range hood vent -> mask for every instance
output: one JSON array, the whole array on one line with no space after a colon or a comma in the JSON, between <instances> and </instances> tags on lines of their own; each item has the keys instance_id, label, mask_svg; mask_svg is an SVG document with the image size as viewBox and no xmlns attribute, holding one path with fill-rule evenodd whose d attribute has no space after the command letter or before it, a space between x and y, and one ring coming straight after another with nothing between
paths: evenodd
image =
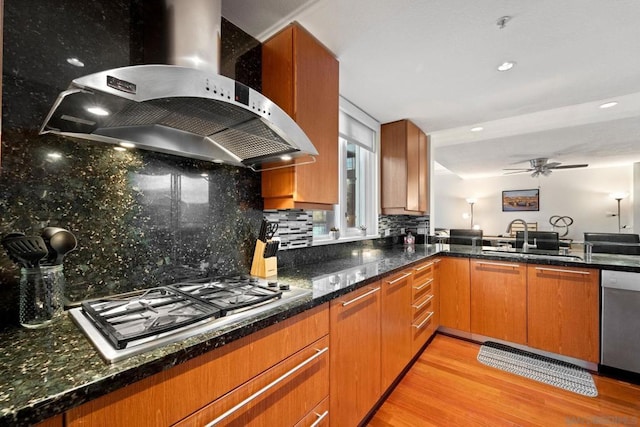
<instances>
[{"instance_id":1,"label":"range hood vent","mask_svg":"<svg viewBox=\"0 0 640 427\"><path fill-rule=\"evenodd\" d=\"M41 134L51 133L71 137L116 144L132 144L138 148L186 157L251 168L257 171L291 166L314 162L318 152L297 123L273 102L251 88L217 73L218 59L204 58L197 52L217 52L219 39L216 35L220 20L220 0L197 0L188 2L171 0L165 0L172 21L167 23L167 32L173 41L167 60L176 65L137 65L104 71L74 79L68 89L60 94L40 129ZM207 21L197 25L193 22L200 19Z\"/></svg>"}]
</instances>

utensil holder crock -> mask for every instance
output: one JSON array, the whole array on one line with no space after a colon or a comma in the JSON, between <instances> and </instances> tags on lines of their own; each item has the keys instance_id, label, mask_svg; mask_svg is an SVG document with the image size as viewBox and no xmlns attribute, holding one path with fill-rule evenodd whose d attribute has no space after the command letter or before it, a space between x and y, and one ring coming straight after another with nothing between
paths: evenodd
<instances>
[{"instance_id":1,"label":"utensil holder crock","mask_svg":"<svg viewBox=\"0 0 640 427\"><path fill-rule=\"evenodd\" d=\"M19 321L22 326L31 329L44 327L48 325L57 317L63 313L64 305L64 293L65 281L62 264L52 266L43 266L36 268L22 268L21 273L19 303Z\"/></svg>"}]
</instances>

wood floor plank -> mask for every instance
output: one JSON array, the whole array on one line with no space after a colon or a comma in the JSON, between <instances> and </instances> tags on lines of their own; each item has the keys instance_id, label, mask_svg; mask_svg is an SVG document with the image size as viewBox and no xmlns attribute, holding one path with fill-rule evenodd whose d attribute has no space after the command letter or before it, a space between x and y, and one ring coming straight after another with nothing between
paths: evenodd
<instances>
[{"instance_id":1,"label":"wood floor plank","mask_svg":"<svg viewBox=\"0 0 640 427\"><path fill-rule=\"evenodd\" d=\"M368 424L372 427L461 426L541 426L640 426L640 386L597 375L593 378L600 394L595 398L584 396L480 364L476 359L480 345L438 334Z\"/></svg>"}]
</instances>

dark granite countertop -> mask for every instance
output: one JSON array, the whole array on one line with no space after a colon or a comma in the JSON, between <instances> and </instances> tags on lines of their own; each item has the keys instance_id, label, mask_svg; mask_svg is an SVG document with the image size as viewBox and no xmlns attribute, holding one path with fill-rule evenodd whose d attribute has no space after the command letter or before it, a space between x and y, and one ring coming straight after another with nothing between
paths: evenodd
<instances>
[{"instance_id":1,"label":"dark granite countertop","mask_svg":"<svg viewBox=\"0 0 640 427\"><path fill-rule=\"evenodd\" d=\"M312 295L260 315L247 321L202 334L113 364L105 363L90 343L67 315L45 329L29 330L15 327L1 332L0 357L3 373L0 379L0 425L26 425L42 420L190 359L370 283L394 271L411 265L439 253L450 256L501 260L516 259L502 254L494 254L463 246L417 245L408 249L402 246L380 249L369 248L354 250L351 257L315 264L304 265L291 269L281 271L278 277L279 282L313 290ZM594 254L589 263L577 258L517 258L518 262L566 266L577 266L640 272L640 257Z\"/></svg>"}]
</instances>

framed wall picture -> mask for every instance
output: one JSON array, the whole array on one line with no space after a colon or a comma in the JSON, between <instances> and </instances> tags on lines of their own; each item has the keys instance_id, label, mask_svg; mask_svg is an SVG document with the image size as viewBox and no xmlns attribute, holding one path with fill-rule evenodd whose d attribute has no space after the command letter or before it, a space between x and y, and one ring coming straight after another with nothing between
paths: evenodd
<instances>
[{"instance_id":1,"label":"framed wall picture","mask_svg":"<svg viewBox=\"0 0 640 427\"><path fill-rule=\"evenodd\" d=\"M539 189L531 189L527 190L511 190L502 192L502 211L505 212L530 211L539 211Z\"/></svg>"}]
</instances>

